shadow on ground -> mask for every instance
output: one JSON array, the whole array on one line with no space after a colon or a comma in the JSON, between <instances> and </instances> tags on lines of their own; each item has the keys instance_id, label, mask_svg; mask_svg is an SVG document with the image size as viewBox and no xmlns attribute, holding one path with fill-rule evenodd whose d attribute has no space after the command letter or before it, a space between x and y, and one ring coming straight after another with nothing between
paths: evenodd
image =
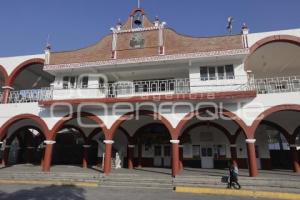
<instances>
[{"instance_id":1,"label":"shadow on ground","mask_svg":"<svg viewBox=\"0 0 300 200\"><path fill-rule=\"evenodd\" d=\"M1 191L0 192L0 200L85 200L85 193L86 193L85 189L81 188L71 185L58 186L50 185L52 186L38 187L27 189L20 190L10 193L5 193Z\"/></svg>"}]
</instances>

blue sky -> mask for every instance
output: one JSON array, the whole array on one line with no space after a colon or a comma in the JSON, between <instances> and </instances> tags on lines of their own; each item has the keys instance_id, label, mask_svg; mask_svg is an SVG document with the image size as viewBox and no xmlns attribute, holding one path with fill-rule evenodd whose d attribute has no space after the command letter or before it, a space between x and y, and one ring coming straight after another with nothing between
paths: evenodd
<instances>
[{"instance_id":1,"label":"blue sky","mask_svg":"<svg viewBox=\"0 0 300 200\"><path fill-rule=\"evenodd\" d=\"M50 41L54 51L71 50L87 46L96 42L109 32L109 28L115 24L120 17L124 22L132 8L137 7L137 0L0 0L0 57L7 56L42 53L46 43L47 35L50 34ZM226 22L228 16L234 16L234 32L239 33L242 22L247 22L251 32L269 31L281 29L300 28L300 0L141 0L141 5L146 11L149 17L153 18L157 15L163 20L167 22L168 26L173 28L179 33L196 36L205 36L222 35L226 34Z\"/></svg>"}]
</instances>

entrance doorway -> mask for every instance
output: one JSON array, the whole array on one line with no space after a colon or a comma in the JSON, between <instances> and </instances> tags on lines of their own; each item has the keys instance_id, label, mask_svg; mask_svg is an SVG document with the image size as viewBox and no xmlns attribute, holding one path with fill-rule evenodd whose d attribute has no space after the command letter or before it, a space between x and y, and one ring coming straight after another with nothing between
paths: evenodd
<instances>
[{"instance_id":1,"label":"entrance doorway","mask_svg":"<svg viewBox=\"0 0 300 200\"><path fill-rule=\"evenodd\" d=\"M157 167L170 167L171 165L171 149L170 145L166 145L166 144L164 145L154 145L154 166Z\"/></svg>"},{"instance_id":2,"label":"entrance doorway","mask_svg":"<svg viewBox=\"0 0 300 200\"><path fill-rule=\"evenodd\" d=\"M205 146L201 146L201 164L202 168L209 169L210 169L214 168L214 164L213 151L213 147L209 145L203 145Z\"/></svg>"}]
</instances>

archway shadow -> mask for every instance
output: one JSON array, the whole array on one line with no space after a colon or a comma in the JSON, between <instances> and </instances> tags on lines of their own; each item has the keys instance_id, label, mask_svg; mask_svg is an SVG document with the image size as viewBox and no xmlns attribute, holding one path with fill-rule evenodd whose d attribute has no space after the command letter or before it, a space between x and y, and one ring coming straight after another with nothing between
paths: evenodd
<instances>
[{"instance_id":1,"label":"archway shadow","mask_svg":"<svg viewBox=\"0 0 300 200\"><path fill-rule=\"evenodd\" d=\"M36 187L28 189L25 189L17 191L11 193L7 193L0 190L0 200L53 200L85 200L85 193L86 193L85 189L81 188L72 185L56 186L52 185L50 186L40 187Z\"/></svg>"}]
</instances>

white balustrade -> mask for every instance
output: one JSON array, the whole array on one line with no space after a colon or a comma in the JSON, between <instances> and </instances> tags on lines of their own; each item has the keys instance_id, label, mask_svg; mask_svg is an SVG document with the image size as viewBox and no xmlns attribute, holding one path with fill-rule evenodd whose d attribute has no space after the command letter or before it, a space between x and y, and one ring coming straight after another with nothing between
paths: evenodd
<instances>
[{"instance_id":1,"label":"white balustrade","mask_svg":"<svg viewBox=\"0 0 300 200\"><path fill-rule=\"evenodd\" d=\"M154 80L138 81L123 81L112 83L106 83L99 85L95 89L95 86L89 86L86 88L58 89L54 88L48 88L14 91L10 91L8 102L11 103L19 103L36 102L44 100L50 100L82 98L105 98L128 97L137 96L158 95L181 94L215 92L238 91L250 91L256 90L258 94L278 93L289 92L295 92L300 91L300 76L279 77L259 79L254 79L252 75L247 76L221 77L208 80L183 78L179 79ZM0 93L0 102L2 102L3 93Z\"/></svg>"}]
</instances>

